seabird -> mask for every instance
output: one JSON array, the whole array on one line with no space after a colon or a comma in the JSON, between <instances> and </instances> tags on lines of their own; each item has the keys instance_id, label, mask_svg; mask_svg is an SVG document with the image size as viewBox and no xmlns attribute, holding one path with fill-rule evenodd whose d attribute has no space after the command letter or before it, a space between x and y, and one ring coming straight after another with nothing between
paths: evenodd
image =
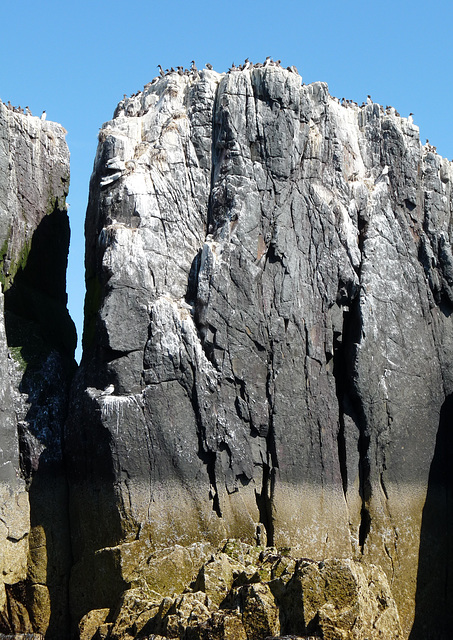
<instances>
[{"instance_id":1,"label":"seabird","mask_svg":"<svg viewBox=\"0 0 453 640\"><path fill-rule=\"evenodd\" d=\"M213 68L213 67L210 63L206 63L205 65L208 70L212 70Z\"/></svg>"},{"instance_id":2,"label":"seabird","mask_svg":"<svg viewBox=\"0 0 453 640\"><path fill-rule=\"evenodd\" d=\"M102 391L100 395L103 396L111 395L114 391L114 385L112 384L110 384Z\"/></svg>"},{"instance_id":3,"label":"seabird","mask_svg":"<svg viewBox=\"0 0 453 640\"><path fill-rule=\"evenodd\" d=\"M194 60L191 61L191 66L190 71L194 73L197 73L198 69L197 68Z\"/></svg>"},{"instance_id":4,"label":"seabird","mask_svg":"<svg viewBox=\"0 0 453 640\"><path fill-rule=\"evenodd\" d=\"M159 68L159 72L161 77L164 77L165 74L160 64L158 64L157 67Z\"/></svg>"},{"instance_id":5,"label":"seabird","mask_svg":"<svg viewBox=\"0 0 453 640\"><path fill-rule=\"evenodd\" d=\"M29 107L27 106L26 105L25 112L28 115L32 115L32 113Z\"/></svg>"},{"instance_id":6,"label":"seabird","mask_svg":"<svg viewBox=\"0 0 453 640\"><path fill-rule=\"evenodd\" d=\"M372 100L370 95L367 95L367 104L372 104Z\"/></svg>"},{"instance_id":7,"label":"seabird","mask_svg":"<svg viewBox=\"0 0 453 640\"><path fill-rule=\"evenodd\" d=\"M45 109L42 113L41 118L41 120L46 120L46 113Z\"/></svg>"}]
</instances>

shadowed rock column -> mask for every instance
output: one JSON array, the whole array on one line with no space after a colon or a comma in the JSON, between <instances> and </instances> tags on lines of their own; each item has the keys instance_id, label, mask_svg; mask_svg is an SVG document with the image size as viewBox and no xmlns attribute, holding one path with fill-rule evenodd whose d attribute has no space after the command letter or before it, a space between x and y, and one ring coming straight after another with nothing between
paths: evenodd
<instances>
[{"instance_id":1,"label":"shadowed rock column","mask_svg":"<svg viewBox=\"0 0 453 640\"><path fill-rule=\"evenodd\" d=\"M423 511L420 539L419 556L415 602L415 620L409 640L434 639L446 640L451 637L451 631L453 623L453 588L452 584L453 566L452 541L453 495L453 475L451 467L453 452L453 396L449 395L442 406L435 450L430 469L426 500Z\"/></svg>"},{"instance_id":2,"label":"shadowed rock column","mask_svg":"<svg viewBox=\"0 0 453 640\"><path fill-rule=\"evenodd\" d=\"M66 308L66 270L69 241L69 223L65 203L69 182L69 154L64 137L66 132L60 125L10 111L0 103L0 278L2 285L2 312L0 320L2 411L0 442L3 458L1 466L2 505L0 550L2 567L0 630L7 633L39 632L55 639L64 637L68 628L68 584L71 555L69 541L67 489L62 450L63 425L66 418L70 379L74 371L75 330Z\"/></svg>"}]
</instances>

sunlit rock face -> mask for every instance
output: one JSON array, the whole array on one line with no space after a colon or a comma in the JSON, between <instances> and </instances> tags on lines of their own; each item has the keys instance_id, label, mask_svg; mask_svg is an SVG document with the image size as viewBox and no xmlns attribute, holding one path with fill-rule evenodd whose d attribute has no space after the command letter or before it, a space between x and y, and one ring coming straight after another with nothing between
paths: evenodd
<instances>
[{"instance_id":1,"label":"sunlit rock face","mask_svg":"<svg viewBox=\"0 0 453 640\"><path fill-rule=\"evenodd\" d=\"M114 118L102 127L91 183L86 225L86 299L83 361L74 388L66 441L69 468L74 562L72 599L77 620L91 609L109 608L126 583L120 569L122 550L132 541L151 547L235 537L250 541L262 535L278 547L291 546L311 558L363 556L385 570L397 603L406 637L416 619L412 638L421 637L428 610L447 626L450 535L445 533L451 507L451 476L448 468L450 403L453 386L453 288L451 164L420 142L418 128L393 110L374 105L341 105L321 82L305 86L297 73L272 65L221 74L208 70L186 75L169 74L118 105ZM99 580L98 562L111 569L109 580Z\"/></svg>"},{"instance_id":2,"label":"sunlit rock face","mask_svg":"<svg viewBox=\"0 0 453 640\"><path fill-rule=\"evenodd\" d=\"M66 309L66 265L69 242L69 226L65 200L69 183L69 154L65 139L65 130L60 125L13 111L0 101L0 277L2 288L0 295L0 602L0 632L8 635L21 632L49 633L48 638L59 637L68 626L68 582L71 552L68 525L67 492L62 459L62 440L75 342L75 331Z\"/></svg>"}]
</instances>

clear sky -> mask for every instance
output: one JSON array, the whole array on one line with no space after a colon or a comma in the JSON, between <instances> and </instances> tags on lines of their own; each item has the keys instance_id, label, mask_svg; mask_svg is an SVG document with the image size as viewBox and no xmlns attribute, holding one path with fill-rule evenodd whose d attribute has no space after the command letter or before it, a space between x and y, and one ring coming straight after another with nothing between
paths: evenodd
<instances>
[{"instance_id":1,"label":"clear sky","mask_svg":"<svg viewBox=\"0 0 453 640\"><path fill-rule=\"evenodd\" d=\"M327 82L332 95L362 102L369 93L374 102L393 106L405 117L412 111L423 143L428 138L442 156L453 159L452 96L452 42L453 0L374 1L362 0L235 0L211 2L203 0L121 0L71 0L64 2L49 0L10 0L2 5L0 34L0 98L15 105L29 106L35 116L47 110L47 118L61 123L68 130L67 139L71 154L71 184L68 200L72 235L68 271L69 309L81 338L84 290L84 246L83 229L89 183L97 142L98 128L111 118L115 107L124 94L133 94L157 74L157 63L166 68L181 65L188 67L193 58L199 68L209 61L218 72L226 71L233 61L237 66L247 57L255 62L264 61L267 56L282 60L282 66L296 65L305 83L321 80Z\"/></svg>"}]
</instances>

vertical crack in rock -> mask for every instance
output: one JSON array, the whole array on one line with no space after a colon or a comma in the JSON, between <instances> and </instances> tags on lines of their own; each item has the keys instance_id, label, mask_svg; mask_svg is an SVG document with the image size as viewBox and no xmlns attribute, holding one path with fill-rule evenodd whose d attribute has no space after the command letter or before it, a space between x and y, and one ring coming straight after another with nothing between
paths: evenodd
<instances>
[{"instance_id":1,"label":"vertical crack in rock","mask_svg":"<svg viewBox=\"0 0 453 640\"><path fill-rule=\"evenodd\" d=\"M359 493L361 501L360 523L358 535L358 545L363 555L367 538L370 531L371 521L369 506L372 491L371 478L370 451L370 436L367 425L361 398L356 386L357 374L352 362L352 369L348 377L352 382L349 398L352 404L359 431L358 441L359 465ZM347 315L345 330L345 335L355 355L359 347L362 331L362 319L360 313L360 294L351 302L350 311Z\"/></svg>"},{"instance_id":2,"label":"vertical crack in rock","mask_svg":"<svg viewBox=\"0 0 453 640\"><path fill-rule=\"evenodd\" d=\"M369 511L369 501L371 497L371 488L369 450L370 441L361 399L356 385L357 377L356 363L357 351L360 345L362 330L362 321L360 311L360 295L356 286L350 287L348 295L339 295L338 302L341 306L343 319L341 331L333 329L333 368L339 411L339 426L337 438L338 455L343 491L347 498L349 486L348 476L354 473L347 455L346 428L346 417L354 423L358 430L358 439L357 443L358 455L359 493L361 501L360 519L358 535L358 545L363 555L367 538L370 531L371 519Z\"/></svg>"},{"instance_id":3,"label":"vertical crack in rock","mask_svg":"<svg viewBox=\"0 0 453 640\"><path fill-rule=\"evenodd\" d=\"M206 426L203 422L203 417L205 410L200 405L197 389L197 371L193 366L193 378L194 382L192 392L192 401L194 409L197 426L198 444L198 455L200 459L206 467L210 485L209 497L212 501L212 509L220 519L222 517L222 513L220 505L219 493L217 485L216 472L216 460L217 456L216 452L211 450L207 443L206 430Z\"/></svg>"},{"instance_id":4,"label":"vertical crack in rock","mask_svg":"<svg viewBox=\"0 0 453 640\"><path fill-rule=\"evenodd\" d=\"M347 495L348 485L347 457L345 433L344 406L344 398L348 377L348 369L346 361L345 348L343 339L345 332L346 315L349 313L349 309L343 309L343 328L342 332L334 331L333 340L333 374L335 378L336 392L338 401L339 413L339 427L337 437L338 454L343 491L345 496Z\"/></svg>"},{"instance_id":5,"label":"vertical crack in rock","mask_svg":"<svg viewBox=\"0 0 453 640\"><path fill-rule=\"evenodd\" d=\"M268 356L268 370L266 382L266 394L268 406L268 431L266 435L266 460L262 462L262 484L260 493L255 489L256 499L260 517L260 522L264 525L266 533L268 547L274 544L274 533L273 503L275 483L275 476L278 463L276 452L275 441L274 426L273 422L274 416L274 403L273 399L274 393L273 387L274 381L273 353L271 341Z\"/></svg>"}]
</instances>

